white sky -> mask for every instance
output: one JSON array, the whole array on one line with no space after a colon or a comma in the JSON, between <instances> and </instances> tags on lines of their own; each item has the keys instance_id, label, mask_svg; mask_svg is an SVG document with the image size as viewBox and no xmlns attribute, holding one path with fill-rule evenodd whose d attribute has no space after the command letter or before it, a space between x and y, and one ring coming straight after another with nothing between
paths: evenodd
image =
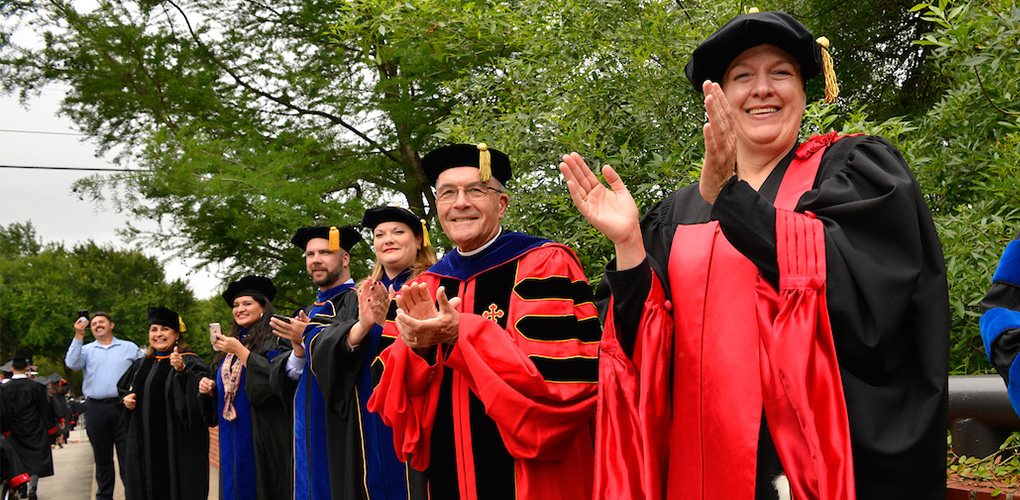
<instances>
[{"instance_id":1,"label":"white sky","mask_svg":"<svg viewBox=\"0 0 1020 500\"><path fill-rule=\"evenodd\" d=\"M115 211L109 203L103 205L80 199L71 189L71 183L80 178L90 176L92 172L0 168L0 224L31 221L44 243L61 242L68 246L91 239L99 244L110 243L119 248L128 248L115 231L126 226L129 216ZM104 158L96 158L95 143L82 141L83 136L54 134L77 134L69 120L56 116L63 89L50 88L28 102L29 110L20 105L16 96L0 96L0 165L90 168L120 168ZM195 263L174 259L165 263L165 270L169 279L183 278L199 299L207 298L218 293L219 282L214 276L215 270L194 270ZM145 254L163 257L148 248ZM12 131L43 132L49 133L21 133Z\"/></svg>"}]
</instances>

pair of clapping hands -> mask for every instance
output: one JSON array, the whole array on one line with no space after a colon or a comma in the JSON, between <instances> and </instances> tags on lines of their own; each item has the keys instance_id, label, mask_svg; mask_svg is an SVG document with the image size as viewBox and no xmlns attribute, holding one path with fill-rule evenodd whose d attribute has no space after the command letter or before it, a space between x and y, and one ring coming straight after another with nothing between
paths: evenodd
<instances>
[{"instance_id":1,"label":"pair of clapping hands","mask_svg":"<svg viewBox=\"0 0 1020 500\"><path fill-rule=\"evenodd\" d=\"M358 345L373 325L383 326L391 299L397 303L397 309L395 321L403 343L412 348L427 349L439 344L453 344L457 340L459 324L459 314L456 308L462 303L459 298L448 299L444 287L439 287L435 299L431 294L426 283L412 283L404 285L398 294L369 277L358 286L359 321L352 329L347 341L353 346Z\"/></svg>"}]
</instances>

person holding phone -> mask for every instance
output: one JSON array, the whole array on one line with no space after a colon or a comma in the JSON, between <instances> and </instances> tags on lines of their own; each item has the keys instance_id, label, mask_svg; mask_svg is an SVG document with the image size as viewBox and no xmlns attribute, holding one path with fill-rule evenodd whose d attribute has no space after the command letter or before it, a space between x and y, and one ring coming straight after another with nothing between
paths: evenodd
<instances>
[{"instance_id":1,"label":"person holding phone","mask_svg":"<svg viewBox=\"0 0 1020 500\"><path fill-rule=\"evenodd\" d=\"M288 497L293 493L291 471L292 449L290 435L292 420L284 403L271 389L269 383L270 362L278 354L291 348L290 342L274 335L269 323L275 311L271 302L277 291L271 280L260 276L246 276L229 284L222 297L232 309L233 323L227 335L220 334L218 324L211 325L211 340L217 353L213 365L216 370L214 379L206 377L199 382L200 401L204 413L219 424L220 480L220 500L268 500Z\"/></svg>"},{"instance_id":2,"label":"person holding phone","mask_svg":"<svg viewBox=\"0 0 1020 500\"><path fill-rule=\"evenodd\" d=\"M65 365L74 370L83 370L82 393L85 397L84 408L89 424L86 428L95 463L95 477L97 485L96 500L112 500L115 485L114 454L115 447L123 482L125 470L123 458L126 452L126 440L123 426L117 411L117 405L120 401L117 388L117 382L134 362L144 356L142 350L133 342L116 338L114 334L114 322L109 314L97 311L89 319L89 310L80 310L73 328L75 333L65 355ZM83 344L87 326L91 329L95 341Z\"/></svg>"},{"instance_id":3,"label":"person holding phone","mask_svg":"<svg viewBox=\"0 0 1020 500\"><path fill-rule=\"evenodd\" d=\"M165 307L150 307L148 311L150 345L143 358L136 361L118 382L124 408L123 416L127 439L127 450L125 468L125 495L127 500L199 500L208 497L208 426L216 423L203 420L199 405L199 382L211 374L209 366L191 350L183 334L187 332L186 325L177 313Z\"/></svg>"}]
</instances>

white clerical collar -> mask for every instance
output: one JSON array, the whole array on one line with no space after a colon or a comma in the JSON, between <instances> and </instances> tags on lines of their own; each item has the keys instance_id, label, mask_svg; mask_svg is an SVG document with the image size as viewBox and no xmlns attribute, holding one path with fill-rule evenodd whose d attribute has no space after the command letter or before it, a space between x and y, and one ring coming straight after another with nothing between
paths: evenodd
<instances>
[{"instance_id":1,"label":"white clerical collar","mask_svg":"<svg viewBox=\"0 0 1020 500\"><path fill-rule=\"evenodd\" d=\"M458 248L458 251L462 256L469 257L479 253L486 249L489 246L500 236L502 231L500 226L496 236L480 247L474 250L465 252Z\"/></svg>"}]
</instances>

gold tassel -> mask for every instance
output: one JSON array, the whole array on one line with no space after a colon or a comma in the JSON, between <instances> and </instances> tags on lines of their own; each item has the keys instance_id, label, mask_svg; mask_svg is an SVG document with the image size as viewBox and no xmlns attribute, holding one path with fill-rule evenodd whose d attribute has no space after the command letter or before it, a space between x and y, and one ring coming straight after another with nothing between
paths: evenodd
<instances>
[{"instance_id":1,"label":"gold tassel","mask_svg":"<svg viewBox=\"0 0 1020 500\"><path fill-rule=\"evenodd\" d=\"M476 146L480 152L479 157L479 179L483 182L487 182L492 178L491 161L491 154L488 150L486 143L480 143Z\"/></svg>"},{"instance_id":2,"label":"gold tassel","mask_svg":"<svg viewBox=\"0 0 1020 500\"><path fill-rule=\"evenodd\" d=\"M329 230L328 247L328 252L335 252L339 251L340 247L339 234L339 230L335 226L331 226Z\"/></svg>"},{"instance_id":3,"label":"gold tassel","mask_svg":"<svg viewBox=\"0 0 1020 500\"><path fill-rule=\"evenodd\" d=\"M424 219L419 219L422 227L423 243L423 247L427 247L431 246L429 235L426 222Z\"/></svg>"},{"instance_id":4,"label":"gold tassel","mask_svg":"<svg viewBox=\"0 0 1020 500\"><path fill-rule=\"evenodd\" d=\"M825 81L825 101L832 104L839 95L839 89L835 74L833 61L828 51L830 43L826 37L820 37L815 40L821 47L822 60L823 64L823 73Z\"/></svg>"},{"instance_id":5,"label":"gold tassel","mask_svg":"<svg viewBox=\"0 0 1020 500\"><path fill-rule=\"evenodd\" d=\"M179 329L179 333L186 333L187 329L185 323L182 318L178 316L180 331Z\"/></svg>"}]
</instances>

